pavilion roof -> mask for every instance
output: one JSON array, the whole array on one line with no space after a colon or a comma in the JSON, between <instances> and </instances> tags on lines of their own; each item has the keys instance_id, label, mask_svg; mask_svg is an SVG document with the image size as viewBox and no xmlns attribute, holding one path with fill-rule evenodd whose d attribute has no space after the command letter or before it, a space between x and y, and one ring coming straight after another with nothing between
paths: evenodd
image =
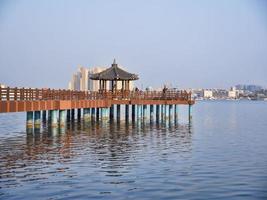
<instances>
[{"instance_id":1,"label":"pavilion roof","mask_svg":"<svg viewBox=\"0 0 267 200\"><path fill-rule=\"evenodd\" d=\"M114 61L110 68L107 69L99 73L93 74L91 75L90 79L95 80L139 80L138 75L130 73L118 67L118 64L116 64L115 58Z\"/></svg>"}]
</instances>

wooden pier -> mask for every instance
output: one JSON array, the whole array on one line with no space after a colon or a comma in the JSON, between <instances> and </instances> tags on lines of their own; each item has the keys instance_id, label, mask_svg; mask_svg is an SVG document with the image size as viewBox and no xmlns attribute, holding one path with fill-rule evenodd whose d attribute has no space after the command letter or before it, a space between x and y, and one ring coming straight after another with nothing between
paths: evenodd
<instances>
[{"instance_id":1,"label":"wooden pier","mask_svg":"<svg viewBox=\"0 0 267 200\"><path fill-rule=\"evenodd\" d=\"M93 120L113 120L115 115L115 104L116 106L116 114L117 120L121 120L121 105L125 105L125 120L132 120L132 121L149 118L152 121L167 120L178 120L178 105L189 105L188 113L189 121L191 118L191 107L195 102L192 98L190 92L182 91L165 90L161 91L140 91L138 90L130 91L129 86L129 82L133 80L137 80L138 76L127 72L120 69L114 61L110 68L98 74L96 74L90 79L99 80L99 91L95 92L91 91L78 91L66 90L44 89L22 88L0 88L0 113L19 112L27 112L27 126L39 126L42 120L48 120L52 126L64 126L66 122L75 119L75 112L78 119L83 118L88 121ZM107 89L107 81L111 81L111 89ZM119 81L121 81L122 88L118 90L117 86ZM149 110L149 115L147 114Z\"/></svg>"}]
</instances>

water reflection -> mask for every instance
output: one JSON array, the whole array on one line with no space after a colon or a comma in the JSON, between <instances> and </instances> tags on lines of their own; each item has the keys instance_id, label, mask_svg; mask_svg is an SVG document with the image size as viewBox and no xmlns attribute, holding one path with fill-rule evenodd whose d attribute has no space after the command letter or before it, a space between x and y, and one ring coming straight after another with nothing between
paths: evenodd
<instances>
[{"instance_id":1,"label":"water reflection","mask_svg":"<svg viewBox=\"0 0 267 200\"><path fill-rule=\"evenodd\" d=\"M145 123L113 122L102 122L77 122L68 124L66 127L53 128L45 126L37 129L26 129L26 133L17 137L4 139L0 143L0 162L1 182L7 187L7 183L12 182L11 187L18 186L21 181L36 179L36 180L49 178L50 175L59 171L62 173L68 171L65 165L73 163L77 163L76 169L81 165L90 166L89 168L94 172L106 176L118 177L130 172L132 168L139 164L149 151L157 149L158 153L169 148L176 153L183 152L191 152L191 147L192 127L185 125L177 125ZM156 153L156 150L152 155L162 160L162 155ZM60 168L50 166L62 164ZM83 160L82 163L77 160Z\"/></svg>"}]
</instances>

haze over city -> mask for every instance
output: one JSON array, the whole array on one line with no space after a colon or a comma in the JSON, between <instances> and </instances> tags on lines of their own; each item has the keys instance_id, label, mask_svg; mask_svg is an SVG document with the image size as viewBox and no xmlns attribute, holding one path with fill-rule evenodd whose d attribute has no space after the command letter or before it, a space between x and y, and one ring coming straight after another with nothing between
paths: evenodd
<instances>
[{"instance_id":1,"label":"haze over city","mask_svg":"<svg viewBox=\"0 0 267 200\"><path fill-rule=\"evenodd\" d=\"M266 4L264 0L189 1L101 1L35 1L31 0L11 1L0 0L0 77L1 83L12 86L66 88L73 72L77 70L78 64L86 67L101 66L109 67L114 58L130 72L139 74L140 79L136 85L152 86L156 87L166 83L185 88L208 88L215 87L226 88L239 83L246 83L267 86L267 27Z\"/></svg>"}]
</instances>

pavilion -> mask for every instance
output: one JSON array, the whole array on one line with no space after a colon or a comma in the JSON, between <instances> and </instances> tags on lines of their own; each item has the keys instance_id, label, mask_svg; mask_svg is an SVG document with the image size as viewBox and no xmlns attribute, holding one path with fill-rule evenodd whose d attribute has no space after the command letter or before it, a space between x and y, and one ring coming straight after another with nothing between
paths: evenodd
<instances>
[{"instance_id":1,"label":"pavilion","mask_svg":"<svg viewBox=\"0 0 267 200\"><path fill-rule=\"evenodd\" d=\"M130 90L130 81L139 80L138 75L130 73L120 68L116 62L115 58L114 61L110 68L107 69L99 73L98 73L91 75L90 79L95 80L99 80L99 92L103 93L112 92L112 94L122 93L123 94L128 93ZM111 87L111 92L107 87L107 83L109 80ZM121 82L121 89L118 89L118 83Z\"/></svg>"}]
</instances>

